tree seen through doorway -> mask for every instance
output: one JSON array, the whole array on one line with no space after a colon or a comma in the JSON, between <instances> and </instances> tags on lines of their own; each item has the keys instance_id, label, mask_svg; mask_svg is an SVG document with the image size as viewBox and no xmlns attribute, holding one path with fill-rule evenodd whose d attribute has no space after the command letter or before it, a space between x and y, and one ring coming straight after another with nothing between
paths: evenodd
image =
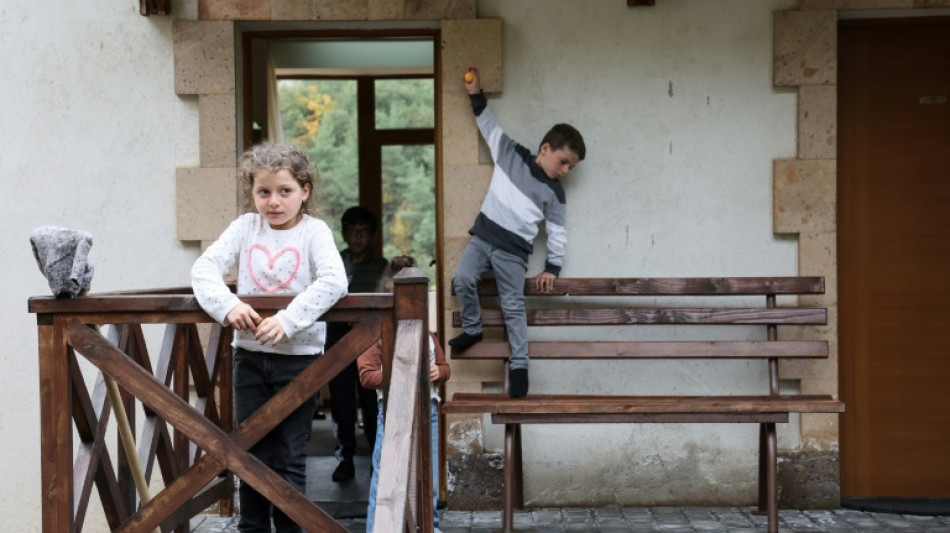
<instances>
[{"instance_id":1,"label":"tree seen through doorway","mask_svg":"<svg viewBox=\"0 0 950 533\"><path fill-rule=\"evenodd\" d=\"M357 94L358 84L354 79L279 80L278 97L284 140L298 144L305 149L320 172L323 217L333 230L337 244L341 249L345 246L340 235L339 218L349 206L359 204L359 163ZM434 262L436 246L435 193L435 144L406 144L386 145L381 146L382 172L379 181L382 206L380 225L383 254L388 258L400 255L412 255L431 281L434 289L436 279ZM434 127L434 82L432 78L394 79L374 80L375 127L378 131Z\"/></svg>"}]
</instances>

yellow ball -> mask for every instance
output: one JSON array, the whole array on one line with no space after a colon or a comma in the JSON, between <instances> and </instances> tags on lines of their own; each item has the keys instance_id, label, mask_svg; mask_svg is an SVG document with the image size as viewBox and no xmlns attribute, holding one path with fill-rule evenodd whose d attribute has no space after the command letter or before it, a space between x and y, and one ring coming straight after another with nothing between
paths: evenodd
<instances>
[{"instance_id":1,"label":"yellow ball","mask_svg":"<svg viewBox=\"0 0 950 533\"><path fill-rule=\"evenodd\" d=\"M473 73L471 72L466 72L463 77L465 83L469 83L473 82L475 78Z\"/></svg>"}]
</instances>

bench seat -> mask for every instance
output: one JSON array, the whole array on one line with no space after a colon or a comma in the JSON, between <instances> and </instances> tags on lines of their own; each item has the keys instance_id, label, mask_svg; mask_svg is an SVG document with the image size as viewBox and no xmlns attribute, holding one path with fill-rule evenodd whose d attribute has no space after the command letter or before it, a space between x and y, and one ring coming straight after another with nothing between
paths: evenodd
<instances>
[{"instance_id":1,"label":"bench seat","mask_svg":"<svg viewBox=\"0 0 950 533\"><path fill-rule=\"evenodd\" d=\"M819 277L748 278L590 278L558 279L551 293L539 294L529 280L525 285L527 326L557 328L570 332L574 326L584 326L584 338L528 342L532 367L546 360L575 361L586 366L593 360L619 361L624 360L759 360L768 372L751 390L767 391L759 395L672 396L556 394L534 394L512 399L506 393L458 392L441 406L445 415L489 415L492 423L505 426L505 451L503 532L514 531L513 508L524 508L521 424L636 423L753 423L759 425L759 509L768 514L768 532L778 531L777 441L776 424L787 423L793 413L844 413L844 404L830 395L779 394L779 362L783 360L823 360L830 356L827 340L778 340L778 328L828 324L828 309L792 302L779 306L777 296L807 296L825 293L824 279ZM489 339L463 350L452 350L451 360L496 360L503 365L510 356L509 344ZM489 278L478 285L483 307L481 318L483 327L500 329L505 322L494 300L498 290ZM677 331L688 330L689 340L641 340L642 327L676 326ZM610 326L610 336L616 336L618 327L623 328L624 340L597 339L596 326ZM724 340L720 328L741 326L740 338ZM602 376L605 383L624 375L621 365L612 365L612 373ZM460 313L454 312L453 325L461 327ZM544 384L548 390L556 389L557 383ZM764 297L759 306L755 306L755 297ZM644 297L659 297L645 303Z\"/></svg>"},{"instance_id":2,"label":"bench seat","mask_svg":"<svg viewBox=\"0 0 950 533\"><path fill-rule=\"evenodd\" d=\"M763 396L617 396L577 395L531 395L521 398L513 399L502 393L456 393L442 410L446 413L526 414L548 414L552 415L569 414L687 414L691 413L737 415L771 413L807 412L812 413L840 413L844 411L844 404L828 395Z\"/></svg>"}]
</instances>

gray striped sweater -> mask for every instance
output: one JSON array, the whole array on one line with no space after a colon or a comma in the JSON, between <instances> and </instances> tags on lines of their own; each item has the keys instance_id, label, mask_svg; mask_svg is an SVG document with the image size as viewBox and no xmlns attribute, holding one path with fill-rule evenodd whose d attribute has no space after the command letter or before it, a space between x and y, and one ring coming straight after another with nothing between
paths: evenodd
<instances>
[{"instance_id":1,"label":"gray striped sweater","mask_svg":"<svg viewBox=\"0 0 950 533\"><path fill-rule=\"evenodd\" d=\"M565 215L565 195L563 187L559 180L548 177L535 161L536 157L528 149L514 141L504 133L487 104L487 100L483 93L469 95L479 130L489 146L494 164L494 168L490 186L470 233L501 249L527 259L533 250L533 242L538 233L540 223L544 221L547 238L547 254L544 270L558 276L562 267L566 240L564 221Z\"/></svg>"}]
</instances>

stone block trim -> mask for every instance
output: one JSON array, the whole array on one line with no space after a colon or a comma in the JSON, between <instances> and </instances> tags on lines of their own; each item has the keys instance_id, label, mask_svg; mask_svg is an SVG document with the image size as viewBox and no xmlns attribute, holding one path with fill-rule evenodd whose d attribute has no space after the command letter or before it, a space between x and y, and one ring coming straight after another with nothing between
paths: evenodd
<instances>
[{"instance_id":1,"label":"stone block trim","mask_svg":"<svg viewBox=\"0 0 950 533\"><path fill-rule=\"evenodd\" d=\"M441 130L443 147L443 167L448 167L452 165L473 165L479 163L479 142L480 136L475 121L469 97L465 92L444 92L441 99L441 108L442 126ZM446 194L450 194L450 190L446 189Z\"/></svg>"},{"instance_id":2,"label":"stone block trim","mask_svg":"<svg viewBox=\"0 0 950 533\"><path fill-rule=\"evenodd\" d=\"M400 0L403 7L403 16L405 20L431 20L454 19L474 19L476 15L476 0Z\"/></svg>"},{"instance_id":3,"label":"stone block trim","mask_svg":"<svg viewBox=\"0 0 950 533\"><path fill-rule=\"evenodd\" d=\"M314 20L314 15L313 0L270 0L269 4L271 9L270 18L275 21L290 20Z\"/></svg>"},{"instance_id":4,"label":"stone block trim","mask_svg":"<svg viewBox=\"0 0 950 533\"><path fill-rule=\"evenodd\" d=\"M837 85L804 85L799 88L798 103L798 159L835 159L837 155L837 133L836 129L837 121Z\"/></svg>"},{"instance_id":5,"label":"stone block trim","mask_svg":"<svg viewBox=\"0 0 950 533\"><path fill-rule=\"evenodd\" d=\"M831 10L864 9L870 10L879 9L893 9L910 8L914 6L914 0L801 0L799 7L800 10Z\"/></svg>"},{"instance_id":6,"label":"stone block trim","mask_svg":"<svg viewBox=\"0 0 950 533\"><path fill-rule=\"evenodd\" d=\"M827 11L787 11L775 12L773 20L773 83L777 86L836 84L837 76L837 15L836 11Z\"/></svg>"},{"instance_id":7,"label":"stone block trim","mask_svg":"<svg viewBox=\"0 0 950 533\"><path fill-rule=\"evenodd\" d=\"M461 78L467 68L474 66L479 69L482 86L485 92L501 92L503 88L502 70L503 62L503 24L501 19L471 19L467 20L443 20L441 25L442 31L442 93L456 92L465 94L464 84Z\"/></svg>"},{"instance_id":8,"label":"stone block trim","mask_svg":"<svg viewBox=\"0 0 950 533\"><path fill-rule=\"evenodd\" d=\"M367 10L368 20L402 20L404 17L404 0L369 0Z\"/></svg>"},{"instance_id":9,"label":"stone block trim","mask_svg":"<svg viewBox=\"0 0 950 533\"><path fill-rule=\"evenodd\" d=\"M836 228L836 160L775 160L773 164L773 232L778 233L834 232ZM814 273L819 276L825 273Z\"/></svg>"},{"instance_id":10,"label":"stone block trim","mask_svg":"<svg viewBox=\"0 0 950 533\"><path fill-rule=\"evenodd\" d=\"M271 15L271 0L198 0L198 19L206 21L213 20L269 20Z\"/></svg>"},{"instance_id":11,"label":"stone block trim","mask_svg":"<svg viewBox=\"0 0 950 533\"><path fill-rule=\"evenodd\" d=\"M176 171L177 239L187 241L214 241L237 215L237 180L235 167L221 168L179 167Z\"/></svg>"},{"instance_id":12,"label":"stone block trim","mask_svg":"<svg viewBox=\"0 0 950 533\"><path fill-rule=\"evenodd\" d=\"M173 24L175 93L179 95L235 94L235 57L234 24L229 21L210 22L175 20Z\"/></svg>"},{"instance_id":13,"label":"stone block trim","mask_svg":"<svg viewBox=\"0 0 950 533\"><path fill-rule=\"evenodd\" d=\"M311 5L313 9L313 19L318 20L367 20L368 16L368 0L322 0L320 1L312 1Z\"/></svg>"},{"instance_id":14,"label":"stone block trim","mask_svg":"<svg viewBox=\"0 0 950 533\"><path fill-rule=\"evenodd\" d=\"M234 94L225 94L221 95L199 95L199 124L200 166L205 167L229 167L236 164L236 99Z\"/></svg>"},{"instance_id":15,"label":"stone block trim","mask_svg":"<svg viewBox=\"0 0 950 533\"><path fill-rule=\"evenodd\" d=\"M490 182L493 167L489 165L474 165L452 166L444 166L443 181L445 188L443 211L445 215L443 232L444 238L468 238L468 232L480 209L482 200L487 193Z\"/></svg>"},{"instance_id":16,"label":"stone block trim","mask_svg":"<svg viewBox=\"0 0 950 533\"><path fill-rule=\"evenodd\" d=\"M198 0L198 19L203 21L246 20L274 21L287 20L322 20L345 21L384 20L394 21L413 20L471 19L476 18L476 0Z\"/></svg>"}]
</instances>

